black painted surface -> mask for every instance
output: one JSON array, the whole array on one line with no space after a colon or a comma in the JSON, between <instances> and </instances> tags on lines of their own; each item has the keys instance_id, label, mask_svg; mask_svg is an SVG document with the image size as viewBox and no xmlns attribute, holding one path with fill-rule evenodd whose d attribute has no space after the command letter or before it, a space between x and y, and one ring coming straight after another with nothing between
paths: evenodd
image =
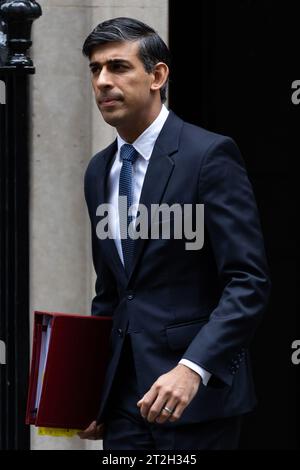
<instances>
[{"instance_id":1,"label":"black painted surface","mask_svg":"<svg viewBox=\"0 0 300 470\"><path fill-rule=\"evenodd\" d=\"M6 364L0 364L0 450L24 450L30 448L30 429L25 424L25 415L28 385L29 365L29 169L29 75L35 72L27 52L31 44L30 35L32 22L39 10L39 6L31 0L21 1L0 1L1 33L1 47L0 78L2 88L0 110L0 339L6 343Z\"/></svg>"},{"instance_id":2,"label":"black painted surface","mask_svg":"<svg viewBox=\"0 0 300 470\"><path fill-rule=\"evenodd\" d=\"M183 118L214 131L233 137L241 149L258 203L270 267L273 287L269 308L257 333L251 350L259 405L254 413L246 418L242 437L241 448L254 449L299 449L299 402L300 366L291 364L292 342L300 339L298 282L299 278L299 249L298 198L300 146L299 128L300 120L300 106L292 103L292 82L300 79L299 54L299 29L300 5L295 2L278 3L270 0L233 0L226 2L215 0L200 0L195 11L193 2L182 3L170 0L170 46L173 57L172 76L170 86L170 107Z\"/></svg>"}]
</instances>

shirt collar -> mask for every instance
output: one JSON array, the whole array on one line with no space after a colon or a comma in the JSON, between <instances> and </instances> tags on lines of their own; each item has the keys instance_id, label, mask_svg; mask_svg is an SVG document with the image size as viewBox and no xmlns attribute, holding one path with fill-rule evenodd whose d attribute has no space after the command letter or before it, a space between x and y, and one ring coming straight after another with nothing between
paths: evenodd
<instances>
[{"instance_id":1,"label":"shirt collar","mask_svg":"<svg viewBox=\"0 0 300 470\"><path fill-rule=\"evenodd\" d=\"M136 150L144 159L149 160L151 156L155 143L169 114L169 110L167 109L165 105L162 105L161 111L155 120L151 124L132 144ZM122 145L128 143L122 139L119 134L117 134L118 152L120 159L120 149Z\"/></svg>"}]
</instances>

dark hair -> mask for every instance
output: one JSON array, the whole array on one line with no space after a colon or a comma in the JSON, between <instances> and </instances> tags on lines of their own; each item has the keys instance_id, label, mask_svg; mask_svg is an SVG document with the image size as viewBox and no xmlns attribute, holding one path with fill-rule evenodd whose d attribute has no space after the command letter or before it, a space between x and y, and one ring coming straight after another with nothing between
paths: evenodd
<instances>
[{"instance_id":1,"label":"dark hair","mask_svg":"<svg viewBox=\"0 0 300 470\"><path fill-rule=\"evenodd\" d=\"M125 17L118 17L103 22L97 25L84 42L82 51L85 56L90 57L93 49L96 46L110 42L139 41L139 57L142 62L147 73L151 73L158 62L163 62L169 66L170 64L170 53L168 47L154 29L139 20ZM162 103L166 101L166 96L167 82L160 90L161 99Z\"/></svg>"}]
</instances>

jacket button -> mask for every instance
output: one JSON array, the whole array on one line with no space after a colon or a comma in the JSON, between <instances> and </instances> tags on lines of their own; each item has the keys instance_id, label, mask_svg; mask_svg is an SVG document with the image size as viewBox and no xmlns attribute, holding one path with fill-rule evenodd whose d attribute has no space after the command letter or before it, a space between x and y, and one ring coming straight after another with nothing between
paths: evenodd
<instances>
[{"instance_id":1,"label":"jacket button","mask_svg":"<svg viewBox=\"0 0 300 470\"><path fill-rule=\"evenodd\" d=\"M133 294L129 294L127 297L128 300L132 300L134 297L134 295Z\"/></svg>"},{"instance_id":2,"label":"jacket button","mask_svg":"<svg viewBox=\"0 0 300 470\"><path fill-rule=\"evenodd\" d=\"M117 333L119 337L123 337L123 330L122 329L118 329L117 332Z\"/></svg>"}]
</instances>

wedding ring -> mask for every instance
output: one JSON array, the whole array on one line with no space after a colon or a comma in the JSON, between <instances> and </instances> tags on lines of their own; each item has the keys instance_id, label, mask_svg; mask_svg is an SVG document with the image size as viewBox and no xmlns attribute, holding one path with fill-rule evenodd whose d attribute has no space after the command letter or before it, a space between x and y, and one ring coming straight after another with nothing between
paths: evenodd
<instances>
[{"instance_id":1,"label":"wedding ring","mask_svg":"<svg viewBox=\"0 0 300 470\"><path fill-rule=\"evenodd\" d=\"M174 410L172 410L166 406L162 408L164 409L163 410L167 411L168 413L172 414Z\"/></svg>"}]
</instances>

